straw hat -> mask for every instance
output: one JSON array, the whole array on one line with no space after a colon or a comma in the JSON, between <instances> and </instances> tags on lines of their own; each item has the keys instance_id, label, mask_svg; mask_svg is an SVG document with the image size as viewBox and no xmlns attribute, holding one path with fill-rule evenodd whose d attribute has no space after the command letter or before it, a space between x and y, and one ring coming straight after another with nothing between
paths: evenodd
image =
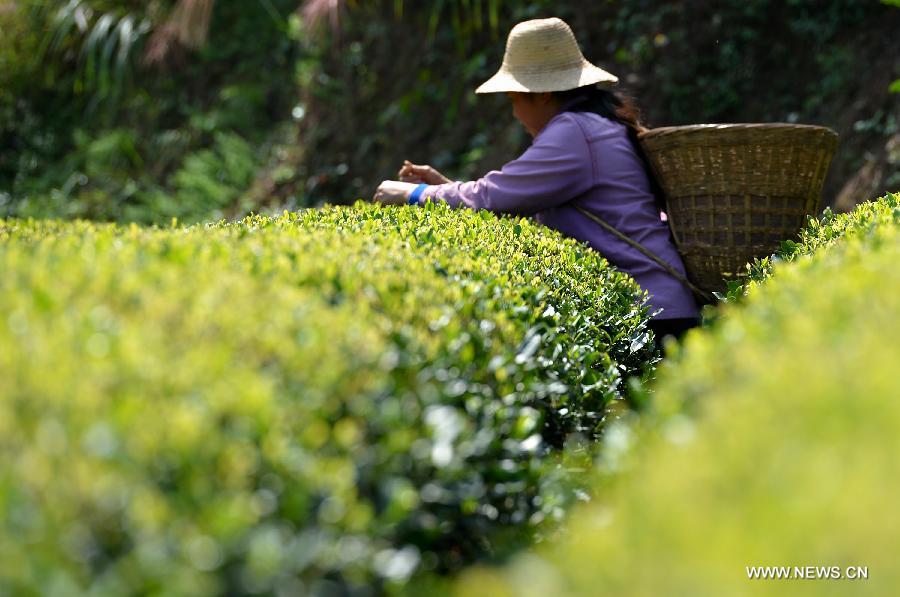
<instances>
[{"instance_id":1,"label":"straw hat","mask_svg":"<svg viewBox=\"0 0 900 597\"><path fill-rule=\"evenodd\" d=\"M581 52L571 28L562 19L550 18L525 21L516 25L509 34L503 64L497 73L477 89L475 93L522 92L547 92L564 91L588 85L600 83L610 85L617 83L617 77L587 61Z\"/></svg>"}]
</instances>

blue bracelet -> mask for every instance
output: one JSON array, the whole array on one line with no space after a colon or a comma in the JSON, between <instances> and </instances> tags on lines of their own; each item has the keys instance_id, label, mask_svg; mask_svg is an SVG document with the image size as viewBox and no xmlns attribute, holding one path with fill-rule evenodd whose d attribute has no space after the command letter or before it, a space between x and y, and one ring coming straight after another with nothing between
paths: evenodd
<instances>
[{"instance_id":1,"label":"blue bracelet","mask_svg":"<svg viewBox=\"0 0 900 597\"><path fill-rule=\"evenodd\" d=\"M420 200L421 196L428 185L423 183L417 186L410 194L408 200L408 205L413 206L413 205L418 206L420 205Z\"/></svg>"}]
</instances>

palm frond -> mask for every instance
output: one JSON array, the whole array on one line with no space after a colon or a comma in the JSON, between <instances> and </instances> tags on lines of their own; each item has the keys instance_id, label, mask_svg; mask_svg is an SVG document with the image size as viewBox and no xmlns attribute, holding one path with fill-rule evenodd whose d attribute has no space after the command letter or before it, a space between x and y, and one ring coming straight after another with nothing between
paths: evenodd
<instances>
[{"instance_id":1,"label":"palm frond","mask_svg":"<svg viewBox=\"0 0 900 597\"><path fill-rule=\"evenodd\" d=\"M96 100L119 94L125 82L134 56L151 27L148 19L134 15L109 12L97 14L85 0L69 0L64 5L56 10L49 19L50 25L42 45L41 57L51 59L62 58L68 55L77 55L79 74L75 84L78 92L90 93Z\"/></svg>"}]
</instances>

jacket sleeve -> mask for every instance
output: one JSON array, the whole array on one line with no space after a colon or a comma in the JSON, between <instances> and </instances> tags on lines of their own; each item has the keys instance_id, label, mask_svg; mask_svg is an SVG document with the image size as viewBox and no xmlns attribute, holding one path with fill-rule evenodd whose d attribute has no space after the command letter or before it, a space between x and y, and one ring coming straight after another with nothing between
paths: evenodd
<instances>
[{"instance_id":1,"label":"jacket sleeve","mask_svg":"<svg viewBox=\"0 0 900 597\"><path fill-rule=\"evenodd\" d=\"M591 187L593 175L591 155L585 135L580 126L570 114L562 114L555 117L538 135L531 146L517 159L508 163L500 171L491 171L480 179L469 182L456 182L426 187L422 197L445 202L454 207L466 207L513 214L530 215L562 204L586 192Z\"/></svg>"}]
</instances>

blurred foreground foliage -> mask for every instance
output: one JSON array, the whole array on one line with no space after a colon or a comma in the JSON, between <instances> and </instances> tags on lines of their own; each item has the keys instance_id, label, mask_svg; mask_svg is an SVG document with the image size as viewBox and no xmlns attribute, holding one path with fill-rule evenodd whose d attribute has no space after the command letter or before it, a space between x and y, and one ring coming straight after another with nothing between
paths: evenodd
<instances>
[{"instance_id":1,"label":"blurred foreground foliage","mask_svg":"<svg viewBox=\"0 0 900 597\"><path fill-rule=\"evenodd\" d=\"M479 570L469 573L458 587L458 594L524 595L669 594L895 594L900 578L894 554L900 545L900 516L893 505L898 492L900 436L900 387L895 372L900 353L895 339L900 332L900 269L900 195L861 205L852 215L825 218L809 227L802 243L771 270L756 268L756 284L743 302L729 306L712 329L692 332L678 355L662 367L650 410L636 425L609 430L621 458L604 460L596 484L604 488L598 501L580 508L570 520L564 540L524 556L502 572ZM869 580L749 580L746 566L838 566L842 575L849 566L868 567Z\"/></svg>"},{"instance_id":2,"label":"blurred foreground foliage","mask_svg":"<svg viewBox=\"0 0 900 597\"><path fill-rule=\"evenodd\" d=\"M149 228L58 221L0 220L0 492L0 594L370 594L398 589L430 572L450 572L477 558L502 556L563 516L591 459L590 442L601 435L608 417L621 409L625 378L649 374L657 359L638 286L587 248L528 221L428 205L423 210L362 205L191 227Z\"/></svg>"},{"instance_id":3,"label":"blurred foreground foliage","mask_svg":"<svg viewBox=\"0 0 900 597\"><path fill-rule=\"evenodd\" d=\"M503 97L476 97L472 90L500 65L506 32L519 20L556 14L571 23L589 59L622 76L623 88L637 95L654 125L723 121L793 121L825 124L841 132L843 141L826 189L827 199L898 131L900 97L887 89L900 73L893 47L900 11L881 3L850 0L737 0L678 3L637 0L598 3L500 0L435 2L254 0L245 2L96 0L5 0L0 9L0 215L77 217L128 222L207 221L257 211L368 197L378 181L394 175L403 159L431 163L457 179L476 177L514 157L528 142ZM181 4L213 5L205 44L198 48L162 41ZM883 178L887 187L899 181L895 168ZM900 164L889 151L885 168ZM164 50L165 59L147 61Z\"/></svg>"}]
</instances>

